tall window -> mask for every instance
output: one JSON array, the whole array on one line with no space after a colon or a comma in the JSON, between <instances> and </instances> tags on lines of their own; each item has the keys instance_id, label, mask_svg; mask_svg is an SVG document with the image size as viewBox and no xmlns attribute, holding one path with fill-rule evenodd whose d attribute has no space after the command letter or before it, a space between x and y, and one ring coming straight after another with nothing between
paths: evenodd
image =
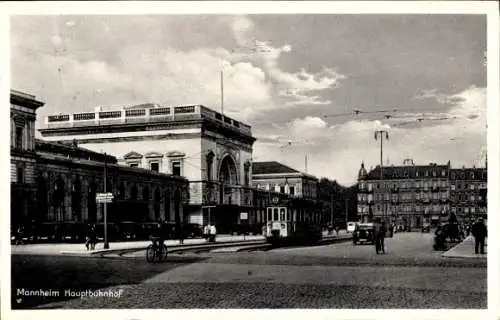
<instances>
[{"instance_id":1,"label":"tall window","mask_svg":"<svg viewBox=\"0 0 500 320\"><path fill-rule=\"evenodd\" d=\"M152 171L159 172L159 162L151 162L150 165L150 170Z\"/></svg>"},{"instance_id":2,"label":"tall window","mask_svg":"<svg viewBox=\"0 0 500 320\"><path fill-rule=\"evenodd\" d=\"M212 180L212 175L213 177L212 171L214 154L211 150L207 155L206 157L207 175L207 180L210 181Z\"/></svg>"},{"instance_id":3,"label":"tall window","mask_svg":"<svg viewBox=\"0 0 500 320\"><path fill-rule=\"evenodd\" d=\"M17 174L16 179L17 183L24 183L24 168L20 167L18 167L17 170Z\"/></svg>"},{"instance_id":4,"label":"tall window","mask_svg":"<svg viewBox=\"0 0 500 320\"><path fill-rule=\"evenodd\" d=\"M290 195L294 195L295 193L295 187L294 186L290 186Z\"/></svg>"},{"instance_id":5,"label":"tall window","mask_svg":"<svg viewBox=\"0 0 500 320\"><path fill-rule=\"evenodd\" d=\"M155 220L159 220L161 216L160 215L160 210L161 198L160 189L158 188L157 187L154 193L154 216Z\"/></svg>"},{"instance_id":6,"label":"tall window","mask_svg":"<svg viewBox=\"0 0 500 320\"><path fill-rule=\"evenodd\" d=\"M172 174L177 176L181 176L181 162L179 161L175 161L173 162L172 163Z\"/></svg>"},{"instance_id":7,"label":"tall window","mask_svg":"<svg viewBox=\"0 0 500 320\"><path fill-rule=\"evenodd\" d=\"M16 127L15 132L15 148L18 149L22 149L23 147L23 131L24 133L23 127Z\"/></svg>"},{"instance_id":8,"label":"tall window","mask_svg":"<svg viewBox=\"0 0 500 320\"><path fill-rule=\"evenodd\" d=\"M81 184L79 178L77 177L73 182L72 189L71 187L72 195L71 193L72 201L71 200L73 216L74 217L78 220L82 220L81 211L81 207L82 209L81 202Z\"/></svg>"}]
</instances>

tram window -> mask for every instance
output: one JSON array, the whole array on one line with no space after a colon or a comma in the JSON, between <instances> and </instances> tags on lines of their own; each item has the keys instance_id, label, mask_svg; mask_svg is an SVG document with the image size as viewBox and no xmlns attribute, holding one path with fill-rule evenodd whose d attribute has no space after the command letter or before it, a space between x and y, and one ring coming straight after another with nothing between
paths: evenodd
<instances>
[{"instance_id":1,"label":"tram window","mask_svg":"<svg viewBox=\"0 0 500 320\"><path fill-rule=\"evenodd\" d=\"M283 208L281 208L280 211L280 221L285 221L286 219L285 214L286 216L286 210Z\"/></svg>"},{"instance_id":2,"label":"tram window","mask_svg":"<svg viewBox=\"0 0 500 320\"><path fill-rule=\"evenodd\" d=\"M272 220L272 208L268 208L267 211L267 220L270 221Z\"/></svg>"},{"instance_id":3,"label":"tram window","mask_svg":"<svg viewBox=\"0 0 500 320\"><path fill-rule=\"evenodd\" d=\"M279 220L279 215L278 208L274 208L274 220L277 221Z\"/></svg>"}]
</instances>

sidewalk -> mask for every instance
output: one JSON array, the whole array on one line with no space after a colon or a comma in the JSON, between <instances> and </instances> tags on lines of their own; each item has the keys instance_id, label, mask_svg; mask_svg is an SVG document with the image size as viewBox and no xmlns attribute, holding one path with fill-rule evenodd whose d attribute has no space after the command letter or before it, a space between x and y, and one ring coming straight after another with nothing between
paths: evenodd
<instances>
[{"instance_id":1,"label":"sidewalk","mask_svg":"<svg viewBox=\"0 0 500 320\"><path fill-rule=\"evenodd\" d=\"M66 243L44 244L39 244L11 245L11 254L47 255L69 255L88 256L105 252L110 252L122 250L136 249L140 250L146 248L152 241L135 241L133 242L117 242L109 243L109 249L103 249L103 242L97 243L95 251L87 250L84 243ZM235 236L229 235L218 235L216 243L239 242L248 241L265 240L262 235ZM208 242L204 239L185 239L183 245L189 245L204 244ZM168 247L176 247L180 246L179 240L166 240L165 243Z\"/></svg>"},{"instance_id":2,"label":"sidewalk","mask_svg":"<svg viewBox=\"0 0 500 320\"><path fill-rule=\"evenodd\" d=\"M451 249L442 254L443 257L454 258L466 258L483 259L487 259L487 238L485 244L485 254L474 254L475 244L474 239L471 235L462 242Z\"/></svg>"}]
</instances>

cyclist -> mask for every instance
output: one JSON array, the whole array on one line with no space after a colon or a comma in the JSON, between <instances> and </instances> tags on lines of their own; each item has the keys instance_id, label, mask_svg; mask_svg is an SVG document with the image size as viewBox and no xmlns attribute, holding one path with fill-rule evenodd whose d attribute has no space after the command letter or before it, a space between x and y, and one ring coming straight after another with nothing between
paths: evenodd
<instances>
[{"instance_id":1,"label":"cyclist","mask_svg":"<svg viewBox=\"0 0 500 320\"><path fill-rule=\"evenodd\" d=\"M153 245L158 251L161 257L163 253L163 249L165 238L163 224L164 223L160 222L157 224L157 228L155 230L154 235L156 239L153 239Z\"/></svg>"}]
</instances>

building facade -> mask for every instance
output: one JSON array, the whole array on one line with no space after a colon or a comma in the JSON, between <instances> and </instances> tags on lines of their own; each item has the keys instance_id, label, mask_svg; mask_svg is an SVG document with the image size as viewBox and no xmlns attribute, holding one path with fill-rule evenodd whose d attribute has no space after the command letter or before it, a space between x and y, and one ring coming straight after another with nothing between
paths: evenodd
<instances>
[{"instance_id":1,"label":"building facade","mask_svg":"<svg viewBox=\"0 0 500 320\"><path fill-rule=\"evenodd\" d=\"M103 222L103 206L96 202L97 193L109 192L115 194L115 200L108 205L108 222L113 223L126 221L133 222L146 222L169 221L178 225L184 221L183 206L189 199L188 181L184 177L120 165L115 157L79 147L76 143L66 144L35 139L34 134L35 108L44 104L31 96L12 90L11 95L11 116L14 125L11 131L13 142L11 150L11 182L12 194L11 227L16 229L18 225L31 226L36 225L50 233L69 225L80 225ZM19 110L25 104L29 104L32 108L26 108ZM19 117L25 117L24 128ZM106 180L106 190L104 190L104 180Z\"/></svg>"},{"instance_id":2,"label":"building facade","mask_svg":"<svg viewBox=\"0 0 500 320\"><path fill-rule=\"evenodd\" d=\"M418 165L390 166L380 169L380 165L368 173L362 164L358 177L359 184L358 203L358 216L364 221L374 218L381 218L390 223L404 224L413 227L419 227L426 223L436 223L446 218L450 212L449 176L450 166L431 163L427 165Z\"/></svg>"},{"instance_id":3,"label":"building facade","mask_svg":"<svg viewBox=\"0 0 500 320\"><path fill-rule=\"evenodd\" d=\"M152 104L146 104L126 108L105 110L99 109L93 112L49 116L46 120L47 127L40 131L45 140L67 143L74 141L84 147L94 151L104 150L118 158L118 163L126 166L142 168L183 177L189 180L189 202L186 208L186 214L190 223L204 224L217 222L223 229L226 222L236 223L241 212L248 212L254 206L251 182L252 169L251 158L253 144L256 139L252 136L251 127L247 125L200 105L172 107L164 107Z\"/></svg>"},{"instance_id":4,"label":"building facade","mask_svg":"<svg viewBox=\"0 0 500 320\"><path fill-rule=\"evenodd\" d=\"M298 221L302 221L306 219L306 212L311 213L310 217L314 223L321 224L326 221L318 197L318 179L314 176L304 173L275 161L268 162L253 162L252 185L259 190L271 192L275 195L283 195L288 198L291 205L297 209L297 217Z\"/></svg>"},{"instance_id":5,"label":"building facade","mask_svg":"<svg viewBox=\"0 0 500 320\"><path fill-rule=\"evenodd\" d=\"M404 224L410 227L420 227L425 223L435 224L447 221L452 213L456 215L459 220L465 218L465 208L474 208L472 212L479 212L479 195L481 189L486 190L486 181L481 179L486 177L486 169L466 169L460 170L452 169L449 162L445 165L440 165L433 163L426 165L417 165L411 164L400 166L377 167L369 172L361 165L358 175L359 190L358 195L358 215L361 221L368 221L374 218L381 218L390 223ZM457 176L465 178L462 182L457 181ZM463 175L456 172L468 172ZM486 207L481 212L486 214ZM464 209L459 211L458 207ZM461 189L457 189L459 184Z\"/></svg>"},{"instance_id":6,"label":"building facade","mask_svg":"<svg viewBox=\"0 0 500 320\"><path fill-rule=\"evenodd\" d=\"M479 217L487 218L487 168L462 168L460 169L451 169L450 178L451 211L456 215L459 220L471 221Z\"/></svg>"},{"instance_id":7,"label":"building facade","mask_svg":"<svg viewBox=\"0 0 500 320\"><path fill-rule=\"evenodd\" d=\"M33 196L36 192L35 175L36 160L35 143L34 137L35 131L36 112L38 108L42 107L44 103L35 99L35 96L12 90L10 94L10 131L11 139L10 143L11 185L11 224L16 225L33 214L36 209L36 204L33 200Z\"/></svg>"},{"instance_id":8,"label":"building facade","mask_svg":"<svg viewBox=\"0 0 500 320\"><path fill-rule=\"evenodd\" d=\"M36 220L41 221L59 223L70 222L103 223L103 207L95 202L97 193L109 192L116 196L114 201L108 205L108 221L112 223L121 221L140 222L147 222L168 221L180 224L183 219L183 204L188 198L187 182L184 178L150 171L138 168L134 168L118 165L116 158L77 147L54 142L48 142L37 139L37 160L36 171L37 197L37 211ZM106 190L104 190L105 182L106 178Z\"/></svg>"}]
</instances>

